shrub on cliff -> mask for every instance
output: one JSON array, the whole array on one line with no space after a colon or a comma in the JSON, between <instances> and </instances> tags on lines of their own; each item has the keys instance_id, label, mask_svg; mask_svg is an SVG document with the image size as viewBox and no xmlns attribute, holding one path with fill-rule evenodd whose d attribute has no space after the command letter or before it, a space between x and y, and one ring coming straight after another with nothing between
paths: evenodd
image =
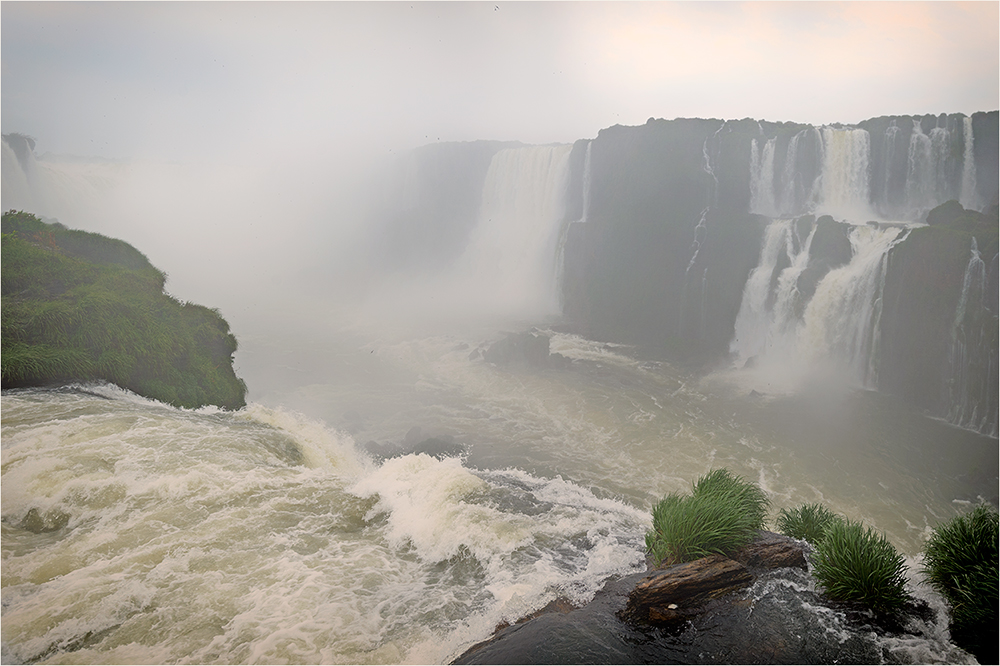
<instances>
[{"instance_id":1,"label":"shrub on cliff","mask_svg":"<svg viewBox=\"0 0 1000 666\"><path fill-rule=\"evenodd\" d=\"M952 611L951 633L956 643L974 653L981 663L997 663L998 605L998 578L1000 571L998 560L998 515L996 510L981 504L967 515L959 516L935 528L924 549L925 558L923 572L926 579L948 602Z\"/></svg>"},{"instance_id":2,"label":"shrub on cliff","mask_svg":"<svg viewBox=\"0 0 1000 666\"><path fill-rule=\"evenodd\" d=\"M823 537L816 545L813 574L832 600L860 602L877 612L890 613L899 609L908 599L904 589L906 568L904 558L884 536L858 522L847 520L833 520L826 529Z\"/></svg>"},{"instance_id":3,"label":"shrub on cliff","mask_svg":"<svg viewBox=\"0 0 1000 666\"><path fill-rule=\"evenodd\" d=\"M211 403L231 410L245 405L246 386L234 373L231 358L238 345L227 324L217 311L189 303L182 303L162 292L165 278L139 251L122 241L46 223L28 213L11 211L2 216L2 352L0 366L3 388L77 381L103 380L175 406L196 407Z\"/></svg>"},{"instance_id":4,"label":"shrub on cliff","mask_svg":"<svg viewBox=\"0 0 1000 666\"><path fill-rule=\"evenodd\" d=\"M776 527L780 533L797 539L805 540L815 545L820 542L827 530L833 523L843 519L824 506L818 503L802 505L793 509L781 509L776 522Z\"/></svg>"},{"instance_id":5,"label":"shrub on cliff","mask_svg":"<svg viewBox=\"0 0 1000 666\"><path fill-rule=\"evenodd\" d=\"M672 493L663 498L653 509L653 529L646 534L646 548L657 565L673 564L694 560L714 553L725 554L735 551L749 543L763 526L769 502L765 493L758 487L724 469L718 469L697 480L689 497Z\"/></svg>"}]
</instances>

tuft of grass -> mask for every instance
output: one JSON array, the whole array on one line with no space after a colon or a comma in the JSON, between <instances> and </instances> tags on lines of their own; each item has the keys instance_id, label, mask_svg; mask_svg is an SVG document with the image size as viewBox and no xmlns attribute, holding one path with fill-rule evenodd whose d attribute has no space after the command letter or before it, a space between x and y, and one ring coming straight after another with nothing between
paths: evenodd
<instances>
[{"instance_id":1,"label":"tuft of grass","mask_svg":"<svg viewBox=\"0 0 1000 666\"><path fill-rule=\"evenodd\" d=\"M998 578L1000 574L998 562L998 525L1000 518L997 511L985 505L980 505L968 514L957 517L935 528L925 546L923 574L928 583L946 599L952 610L952 637L960 646L973 652L982 663L994 663L997 651L998 603Z\"/></svg>"},{"instance_id":2,"label":"tuft of grass","mask_svg":"<svg viewBox=\"0 0 1000 666\"><path fill-rule=\"evenodd\" d=\"M867 528L860 523L848 520L835 520L828 525L823 538L816 545L813 574L831 599L842 601L858 601L879 613L890 613L901 608L908 598L905 592L905 562L903 557L885 537L871 528Z\"/></svg>"},{"instance_id":3,"label":"tuft of grass","mask_svg":"<svg viewBox=\"0 0 1000 666\"><path fill-rule=\"evenodd\" d=\"M824 506L818 503L802 505L793 509L781 509L776 521L776 526L780 533L793 538L805 540L815 545L821 541L830 525L843 519Z\"/></svg>"},{"instance_id":4,"label":"tuft of grass","mask_svg":"<svg viewBox=\"0 0 1000 666\"><path fill-rule=\"evenodd\" d=\"M769 502L763 490L724 469L718 469L710 472L695 483L690 497L673 493L663 498L653 509L653 528L646 535L647 549L657 566L685 562L709 555L730 553L749 543L763 526Z\"/></svg>"}]
</instances>

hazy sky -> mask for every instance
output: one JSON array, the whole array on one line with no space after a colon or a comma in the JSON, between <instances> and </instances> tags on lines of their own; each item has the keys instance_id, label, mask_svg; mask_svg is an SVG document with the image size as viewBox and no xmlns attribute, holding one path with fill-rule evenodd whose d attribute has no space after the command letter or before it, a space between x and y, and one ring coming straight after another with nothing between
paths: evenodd
<instances>
[{"instance_id":1,"label":"hazy sky","mask_svg":"<svg viewBox=\"0 0 1000 666\"><path fill-rule=\"evenodd\" d=\"M516 139L531 143L563 142L592 137L604 126L643 123L649 117L762 118L816 123L853 122L877 115L980 111L998 108L998 2L938 3L533 2L425 3L155 2L2 2L2 131L21 131L37 137L40 151L111 157L270 159L279 155L321 159L362 146L383 154L434 140Z\"/></svg>"}]
</instances>

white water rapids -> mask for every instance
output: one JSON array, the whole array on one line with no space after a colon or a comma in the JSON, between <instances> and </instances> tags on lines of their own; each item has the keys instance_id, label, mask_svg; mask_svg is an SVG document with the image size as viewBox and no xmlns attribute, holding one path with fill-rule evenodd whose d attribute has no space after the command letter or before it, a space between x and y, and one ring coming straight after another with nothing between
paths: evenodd
<instances>
[{"instance_id":1,"label":"white water rapids","mask_svg":"<svg viewBox=\"0 0 1000 666\"><path fill-rule=\"evenodd\" d=\"M931 526L957 513L990 483L961 477L995 454L995 441L929 421L895 405L870 401L871 395L842 396L820 416L808 399L757 401L710 379L701 382L665 364L638 360L618 349L555 333L551 348L573 360L564 370L506 370L468 357L479 336L396 337L333 329L289 348L287 335L246 340L242 363L263 372L258 360L283 351L289 374L264 384L251 372L258 402L237 413L175 410L107 387L6 392L3 397L3 660L60 663L299 663L446 662L489 635L498 623L517 619L560 596L582 604L610 578L641 569L650 505L667 492L682 491L711 468L724 466L763 485L777 508L814 500L880 528L903 552L915 557ZM954 659L954 647L920 638L920 653L900 652L901 660ZM419 451L422 437L446 438L461 450L438 458ZM383 461L365 452L368 441L398 446L398 454ZM875 442L866 434L893 427L896 437ZM931 453L949 441L947 459Z\"/></svg>"}]
</instances>

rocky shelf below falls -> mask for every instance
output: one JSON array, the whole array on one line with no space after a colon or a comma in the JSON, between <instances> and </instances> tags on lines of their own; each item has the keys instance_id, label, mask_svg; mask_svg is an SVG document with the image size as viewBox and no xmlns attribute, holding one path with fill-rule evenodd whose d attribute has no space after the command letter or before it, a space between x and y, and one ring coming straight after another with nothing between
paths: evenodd
<instances>
[{"instance_id":1,"label":"rocky shelf below falls","mask_svg":"<svg viewBox=\"0 0 1000 666\"><path fill-rule=\"evenodd\" d=\"M453 662L457 664L542 663L924 663L938 661L975 663L969 655L949 643L939 630L943 621L925 601L916 600L895 617L878 617L858 605L832 602L815 589L808 571L809 544L770 532L761 532L753 543L729 557L716 555L658 569L649 564L646 571L611 581L587 604L578 608L563 597L511 625L500 625L491 638L472 647Z\"/></svg>"}]
</instances>

